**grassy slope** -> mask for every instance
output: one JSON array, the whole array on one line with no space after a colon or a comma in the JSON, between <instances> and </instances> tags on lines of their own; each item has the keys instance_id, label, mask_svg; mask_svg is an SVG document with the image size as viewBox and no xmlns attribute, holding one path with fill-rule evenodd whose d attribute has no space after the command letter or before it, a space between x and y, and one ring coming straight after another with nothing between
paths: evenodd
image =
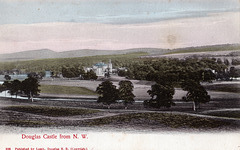
<instances>
[{"instance_id":1,"label":"grassy slope","mask_svg":"<svg viewBox=\"0 0 240 150\"><path fill-rule=\"evenodd\" d=\"M230 45L226 44L228 45L221 45L209 46L193 47L185 48L175 49L170 52L164 54L170 54L185 53L201 52L221 51L225 51L236 50L240 50L240 45Z\"/></svg>"},{"instance_id":2,"label":"grassy slope","mask_svg":"<svg viewBox=\"0 0 240 150\"><path fill-rule=\"evenodd\" d=\"M76 87L68 86L52 85L41 85L40 87L41 93L52 94L63 94L72 95L70 94L77 95L98 95L93 91L83 87Z\"/></svg>"},{"instance_id":3,"label":"grassy slope","mask_svg":"<svg viewBox=\"0 0 240 150\"><path fill-rule=\"evenodd\" d=\"M233 122L225 120L192 116L184 114L166 113L162 113L146 112L144 113L127 113L118 115L92 119L70 121L70 120L61 121L59 125L58 121L43 120L25 119L15 120L11 120L6 123L10 125L25 126L59 126L57 125L64 126L72 125L77 126L93 126L91 127L107 126L119 128L127 128L127 127L139 129L139 128L152 129L202 129L206 130L211 129L218 129L222 128L225 129L238 126ZM38 106L10 106L3 109L7 110L35 114L46 116L58 117L80 115L90 115L95 113L99 113L101 111L89 109L67 108L58 107Z\"/></svg>"},{"instance_id":4,"label":"grassy slope","mask_svg":"<svg viewBox=\"0 0 240 150\"><path fill-rule=\"evenodd\" d=\"M239 110L236 110L232 111L217 111L206 113L203 114L208 115L215 116L224 117L235 118L239 118L240 120L240 111Z\"/></svg>"},{"instance_id":5,"label":"grassy slope","mask_svg":"<svg viewBox=\"0 0 240 150\"><path fill-rule=\"evenodd\" d=\"M98 110L85 109L71 108L52 107L43 106L10 106L3 109L8 110L9 110L21 112L28 113L36 114L45 116L58 117L66 116L83 115L87 115L99 112Z\"/></svg>"},{"instance_id":6,"label":"grassy slope","mask_svg":"<svg viewBox=\"0 0 240 150\"><path fill-rule=\"evenodd\" d=\"M0 63L0 70L10 70L15 69L24 70L27 72L35 72L48 70L57 71L61 71L62 66L66 65L66 66L70 65L71 66L75 65L80 66L78 65L85 66L85 67L89 66L89 67L98 62L106 62L106 63L111 59L114 66L121 66L121 63L132 61L137 58L144 55L148 55L148 53L144 52L135 52L137 53L132 53L117 55L112 55L92 56L86 57L66 58L47 59L33 60L28 61L10 62L6 62Z\"/></svg>"},{"instance_id":7,"label":"grassy slope","mask_svg":"<svg viewBox=\"0 0 240 150\"><path fill-rule=\"evenodd\" d=\"M206 129L213 128L217 128L222 126L226 126L230 125L229 123L224 121L207 118L190 116L188 115L161 113L135 113L131 114L124 114L116 116L101 118L87 121L83 124L91 126L106 125L116 125L123 126L121 125L140 126L146 126L146 125L150 127L157 126L161 127L180 128L202 128Z\"/></svg>"}]
</instances>

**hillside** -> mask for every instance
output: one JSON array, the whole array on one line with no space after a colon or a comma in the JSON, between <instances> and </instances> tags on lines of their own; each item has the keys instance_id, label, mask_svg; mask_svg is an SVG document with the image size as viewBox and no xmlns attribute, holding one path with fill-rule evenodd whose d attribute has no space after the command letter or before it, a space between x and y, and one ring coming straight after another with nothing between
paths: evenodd
<instances>
[{"instance_id":1,"label":"hillside","mask_svg":"<svg viewBox=\"0 0 240 150\"><path fill-rule=\"evenodd\" d=\"M91 49L76 50L60 52L56 52L48 49L34 50L27 51L14 53L6 54L1 54L0 56L0 60L1 62L10 61L20 61L31 60L40 59L59 58L64 58L83 57L91 56L108 55L115 55L131 53L140 52L146 52L151 55L158 54L162 54L167 52L167 50L155 48L139 48L137 49L117 50L89 50Z\"/></svg>"},{"instance_id":2,"label":"hillside","mask_svg":"<svg viewBox=\"0 0 240 150\"><path fill-rule=\"evenodd\" d=\"M177 54L181 53L182 54L189 53L208 52L225 51L236 50L240 50L240 44L225 44L223 45L212 45L208 46L190 47L174 49L173 50L156 48L140 48L121 50L94 50L88 49L76 50L60 52L56 52L48 49L33 50L21 52L6 54L0 54L0 62L18 61L33 60L40 59L59 58L63 58L84 57L90 56L111 55L115 55L131 53L140 52L144 52L148 53L148 56L153 56L167 54Z\"/></svg>"},{"instance_id":3,"label":"hillside","mask_svg":"<svg viewBox=\"0 0 240 150\"><path fill-rule=\"evenodd\" d=\"M16 69L20 70L24 72L38 72L42 71L49 70L56 72L60 72L62 68L62 66L91 66L96 63L99 62L108 62L110 58L111 59L114 66L118 66L120 67L129 62L135 61L137 59L141 56L144 56L149 54L145 52L135 52L133 53L124 54L112 55L106 55L90 56L82 57L62 58L42 59L31 60L21 61L1 62L0 63L0 71L5 70L9 70Z\"/></svg>"}]
</instances>

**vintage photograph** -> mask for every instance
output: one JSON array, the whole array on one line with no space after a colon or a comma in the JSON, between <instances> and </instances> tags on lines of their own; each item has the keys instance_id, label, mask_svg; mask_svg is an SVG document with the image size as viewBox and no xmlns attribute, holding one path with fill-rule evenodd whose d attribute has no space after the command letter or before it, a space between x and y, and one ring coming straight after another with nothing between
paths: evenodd
<instances>
[{"instance_id":1,"label":"vintage photograph","mask_svg":"<svg viewBox=\"0 0 240 150\"><path fill-rule=\"evenodd\" d=\"M234 0L70 0L0 0L0 150L122 150L131 149L135 150L158 149L170 150L174 149L195 150L240 150L240 0Z\"/></svg>"}]
</instances>

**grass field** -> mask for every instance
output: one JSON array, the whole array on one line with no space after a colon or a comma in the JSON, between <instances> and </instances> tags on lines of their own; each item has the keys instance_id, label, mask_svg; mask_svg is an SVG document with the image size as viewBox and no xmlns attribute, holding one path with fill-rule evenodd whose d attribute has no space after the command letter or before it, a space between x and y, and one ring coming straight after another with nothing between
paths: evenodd
<instances>
[{"instance_id":1,"label":"grass field","mask_svg":"<svg viewBox=\"0 0 240 150\"><path fill-rule=\"evenodd\" d=\"M38 106L10 106L3 109L8 110L9 110L21 112L28 113L36 114L46 116L57 117L68 116L83 115L87 115L99 112L98 110L87 109L69 108L56 107Z\"/></svg>"},{"instance_id":2,"label":"grass field","mask_svg":"<svg viewBox=\"0 0 240 150\"><path fill-rule=\"evenodd\" d=\"M240 85L236 84L218 84L220 85L216 84L212 84L214 85L208 85L204 86L206 89L207 90L213 91L226 92L239 93L240 95Z\"/></svg>"},{"instance_id":3,"label":"grass field","mask_svg":"<svg viewBox=\"0 0 240 150\"><path fill-rule=\"evenodd\" d=\"M178 128L194 128L198 129L202 128L206 129L217 128L223 126L228 126L229 124L230 123L224 121L207 118L198 117L186 115L184 114L164 113L134 113L130 114L123 114L121 115L102 118L91 120L84 122L85 125L90 126L109 125L124 126L122 125L137 126L152 126L150 127L157 126L161 127Z\"/></svg>"},{"instance_id":4,"label":"grass field","mask_svg":"<svg viewBox=\"0 0 240 150\"><path fill-rule=\"evenodd\" d=\"M75 95L97 95L97 93L95 93L95 92L84 87L78 87L68 86L52 85L41 85L40 87L41 93L52 94L58 94Z\"/></svg>"},{"instance_id":5,"label":"grass field","mask_svg":"<svg viewBox=\"0 0 240 150\"><path fill-rule=\"evenodd\" d=\"M216 111L205 113L203 114L214 116L223 117L236 118L240 118L240 110L233 110L231 111Z\"/></svg>"}]
</instances>

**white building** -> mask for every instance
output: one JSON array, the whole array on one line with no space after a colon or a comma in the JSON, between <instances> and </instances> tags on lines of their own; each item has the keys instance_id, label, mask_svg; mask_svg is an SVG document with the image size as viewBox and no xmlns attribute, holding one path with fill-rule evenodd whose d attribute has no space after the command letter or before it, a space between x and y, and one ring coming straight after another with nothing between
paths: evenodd
<instances>
[{"instance_id":1,"label":"white building","mask_svg":"<svg viewBox=\"0 0 240 150\"><path fill-rule=\"evenodd\" d=\"M112 70L113 70L111 61L110 59L108 64L106 64L102 62L100 62L92 66L92 68L85 68L85 71L88 71L93 70L96 74L98 77L104 77L106 73L107 74L109 71L109 74L112 74Z\"/></svg>"}]
</instances>

